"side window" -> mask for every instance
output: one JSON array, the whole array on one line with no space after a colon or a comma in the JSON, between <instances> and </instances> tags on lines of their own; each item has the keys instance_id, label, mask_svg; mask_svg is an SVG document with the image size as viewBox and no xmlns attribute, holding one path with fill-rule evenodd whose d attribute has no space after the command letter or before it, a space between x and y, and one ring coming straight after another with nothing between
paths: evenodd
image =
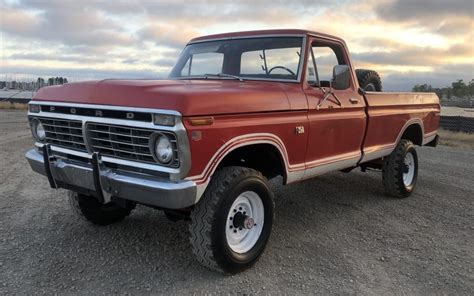
<instances>
[{"instance_id":1,"label":"side window","mask_svg":"<svg viewBox=\"0 0 474 296\"><path fill-rule=\"evenodd\" d=\"M223 54L216 52L210 52L206 53L198 53L191 55L183 68L181 72L181 76L199 76L207 74L218 74L222 72L223 62Z\"/></svg>"},{"instance_id":2,"label":"side window","mask_svg":"<svg viewBox=\"0 0 474 296\"><path fill-rule=\"evenodd\" d=\"M333 45L318 43L317 42L312 44L312 49L317 68L316 79L320 78L319 79L321 87L329 87L330 82L333 78L333 72L334 66L339 65L345 65L346 63L343 48L337 45L331 44ZM308 82L311 84L309 80L313 78L309 74L310 68L314 68L312 65L308 65L307 69L308 73L307 72ZM307 60L312 62L311 58Z\"/></svg>"},{"instance_id":3,"label":"side window","mask_svg":"<svg viewBox=\"0 0 474 296\"><path fill-rule=\"evenodd\" d=\"M322 84L327 83L333 78L333 67L339 64L336 54L332 48L325 46L313 46L313 51L317 67L318 73L319 78Z\"/></svg>"}]
</instances>

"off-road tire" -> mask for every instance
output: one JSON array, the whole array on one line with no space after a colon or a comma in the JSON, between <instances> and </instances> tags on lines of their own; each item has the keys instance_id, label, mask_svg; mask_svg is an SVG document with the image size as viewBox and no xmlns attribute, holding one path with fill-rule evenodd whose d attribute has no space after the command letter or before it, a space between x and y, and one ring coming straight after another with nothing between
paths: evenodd
<instances>
[{"instance_id":1,"label":"off-road tire","mask_svg":"<svg viewBox=\"0 0 474 296\"><path fill-rule=\"evenodd\" d=\"M381 92L382 90L382 83L379 75L376 71L364 69L356 69L355 71L359 83L359 87L360 87L366 91L374 91Z\"/></svg>"},{"instance_id":2,"label":"off-road tire","mask_svg":"<svg viewBox=\"0 0 474 296\"><path fill-rule=\"evenodd\" d=\"M243 167L225 167L216 172L201 199L191 213L190 238L193 251L199 262L210 269L227 274L234 274L242 271L252 266L259 258L265 249L271 232L274 216L274 207L273 194L268 185L266 178L258 171ZM236 253L230 248L226 238L226 223L227 217L233 203L240 194L246 191L256 191L264 205L264 221L262 231L256 243L248 252L241 254Z\"/></svg>"},{"instance_id":3,"label":"off-road tire","mask_svg":"<svg viewBox=\"0 0 474 296\"><path fill-rule=\"evenodd\" d=\"M414 190L416 184L418 171L418 159L414 144L408 140L402 139L391 154L384 159L382 170L382 176L385 192L390 196L397 198L405 198L411 195ZM414 160L414 174L411 182L409 185L405 185L403 177L404 175L405 165L404 161L407 153L412 153Z\"/></svg>"},{"instance_id":4,"label":"off-road tire","mask_svg":"<svg viewBox=\"0 0 474 296\"><path fill-rule=\"evenodd\" d=\"M74 213L85 220L93 223L99 225L107 225L118 222L122 220L131 213L132 208L125 208L112 201L106 204L102 204L95 198L91 196L80 194L72 191L68 191L68 197L70 205Z\"/></svg>"}]
</instances>

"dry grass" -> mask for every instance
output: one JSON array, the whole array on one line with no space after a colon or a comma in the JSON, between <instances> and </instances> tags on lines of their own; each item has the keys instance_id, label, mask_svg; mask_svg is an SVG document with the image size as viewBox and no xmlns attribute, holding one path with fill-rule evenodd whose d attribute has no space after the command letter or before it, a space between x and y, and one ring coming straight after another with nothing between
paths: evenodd
<instances>
[{"instance_id":1,"label":"dry grass","mask_svg":"<svg viewBox=\"0 0 474 296\"><path fill-rule=\"evenodd\" d=\"M7 101L4 101L0 102L0 109L20 110L27 110L28 108L28 104L20 103L12 103Z\"/></svg>"},{"instance_id":2,"label":"dry grass","mask_svg":"<svg viewBox=\"0 0 474 296\"><path fill-rule=\"evenodd\" d=\"M474 149L474 133L455 132L446 130L440 129L438 133L440 137L440 144L448 146L461 148Z\"/></svg>"}]
</instances>

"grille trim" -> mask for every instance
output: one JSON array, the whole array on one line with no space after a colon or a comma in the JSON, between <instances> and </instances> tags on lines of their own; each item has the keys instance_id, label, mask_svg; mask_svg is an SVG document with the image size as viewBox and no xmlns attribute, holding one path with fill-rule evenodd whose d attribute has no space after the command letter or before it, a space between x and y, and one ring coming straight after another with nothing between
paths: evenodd
<instances>
[{"instance_id":1,"label":"grille trim","mask_svg":"<svg viewBox=\"0 0 474 296\"><path fill-rule=\"evenodd\" d=\"M176 137L174 133L160 130L140 128L118 125L91 122L87 122L86 125L88 144L92 151L101 153L101 155L127 160L153 164L157 164L163 166L175 168L179 167L180 163L178 156L178 147ZM154 134L160 134L160 133L168 136L172 140L173 150L173 161L169 164L162 164L156 161L152 151Z\"/></svg>"},{"instance_id":2,"label":"grille trim","mask_svg":"<svg viewBox=\"0 0 474 296\"><path fill-rule=\"evenodd\" d=\"M112 134L121 136L124 134L118 133L109 132L97 130L90 130L88 131L101 133ZM148 139L148 137L139 136L131 135L130 136L132 137L146 139Z\"/></svg>"},{"instance_id":3,"label":"grille trim","mask_svg":"<svg viewBox=\"0 0 474 296\"><path fill-rule=\"evenodd\" d=\"M180 167L179 151L177 137L173 132L149 128L145 128L96 122L84 122L80 120L67 119L51 117L44 117L30 116L29 120L39 120L44 127L46 132L46 138L44 143L51 144L63 148L70 149L88 154L94 152L99 152L103 156L120 159L128 161L132 161L176 169ZM157 161L153 154L154 146L154 141L159 133L168 136L172 145L173 153L173 160L168 164L163 164Z\"/></svg>"},{"instance_id":4,"label":"grille trim","mask_svg":"<svg viewBox=\"0 0 474 296\"><path fill-rule=\"evenodd\" d=\"M156 125L152 122L144 122L110 118L100 117L81 116L70 114L54 113L42 111L36 113L29 110L27 114L29 118L48 117L46 118L76 120L84 123L89 122L117 125L121 125L155 130L158 132L169 132L176 136L178 141L177 145L179 152L179 167L175 167L165 166L158 163L147 163L106 156L101 157L105 164L116 164L136 168L141 171L142 169L163 172L169 174L171 180L180 180L186 177L191 168L191 153L187 131L184 125L182 114L179 111L166 109L108 105L50 101L47 100L43 101L35 99L29 102L29 105L36 105L59 106L73 107L96 108L110 110L118 110L138 112L144 112L154 114L160 114L173 115L177 118L174 126L166 126ZM67 154L74 155L89 159L92 157L90 148L86 142L87 148L86 152L68 148L61 147L57 145L51 145L52 151L58 151ZM46 143L40 141L36 141L35 146L40 147L44 146ZM84 125L83 130L84 136L86 136Z\"/></svg>"},{"instance_id":5,"label":"grille trim","mask_svg":"<svg viewBox=\"0 0 474 296\"><path fill-rule=\"evenodd\" d=\"M86 144L83 136L82 127L82 122L74 120L60 119L40 117L33 117L36 119L42 124L45 130L46 134L46 142L60 147L72 149L80 151L87 152ZM33 118L29 119L32 120Z\"/></svg>"}]
</instances>

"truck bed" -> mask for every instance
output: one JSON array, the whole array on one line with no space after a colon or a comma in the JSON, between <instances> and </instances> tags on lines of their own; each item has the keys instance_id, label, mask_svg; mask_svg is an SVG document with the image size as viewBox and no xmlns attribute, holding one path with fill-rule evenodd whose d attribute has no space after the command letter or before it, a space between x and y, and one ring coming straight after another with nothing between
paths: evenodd
<instances>
[{"instance_id":1,"label":"truck bed","mask_svg":"<svg viewBox=\"0 0 474 296\"><path fill-rule=\"evenodd\" d=\"M386 92L367 92L364 97L367 106L366 110L368 119L365 139L363 145L363 150L364 156L361 162L367 161L387 155L391 152L407 127L415 123L420 126L423 137L416 144L423 145L428 143L433 140L436 134L440 117L440 108L439 99L435 93Z\"/></svg>"}]
</instances>

